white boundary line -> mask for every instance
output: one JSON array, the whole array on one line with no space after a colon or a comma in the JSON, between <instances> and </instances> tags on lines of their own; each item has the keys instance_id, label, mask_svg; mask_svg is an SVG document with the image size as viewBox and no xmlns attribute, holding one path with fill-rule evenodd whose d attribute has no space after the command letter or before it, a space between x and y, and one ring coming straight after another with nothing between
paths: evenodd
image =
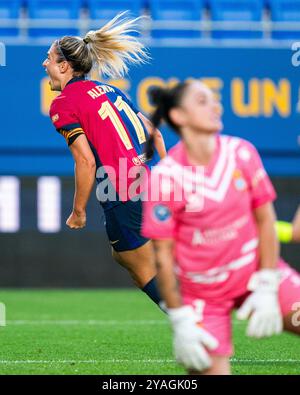
<instances>
[{"instance_id":1,"label":"white boundary line","mask_svg":"<svg viewBox=\"0 0 300 395\"><path fill-rule=\"evenodd\" d=\"M123 321L113 320L7 320L6 323L8 325L49 325L93 325L98 326L105 325L109 326L120 325L167 325L169 321L165 320L127 320Z\"/></svg>"},{"instance_id":2,"label":"white boundary line","mask_svg":"<svg viewBox=\"0 0 300 395\"><path fill-rule=\"evenodd\" d=\"M170 359L171 360L152 360L148 359L142 360L125 360L113 359L111 360L17 360L13 361L7 360L0 360L0 364L78 364L87 364L108 363L175 363L175 361Z\"/></svg>"},{"instance_id":3,"label":"white boundary line","mask_svg":"<svg viewBox=\"0 0 300 395\"><path fill-rule=\"evenodd\" d=\"M171 359L145 359L141 360L119 359L110 359L105 360L0 360L0 364L4 365L15 364L83 364L114 363L118 364L125 363L158 363L162 364L167 363L176 363L176 361ZM300 363L300 359L268 359L264 360L260 359L244 359L232 358L230 362L234 363L261 363L265 364L272 363Z\"/></svg>"},{"instance_id":4,"label":"white boundary line","mask_svg":"<svg viewBox=\"0 0 300 395\"><path fill-rule=\"evenodd\" d=\"M6 320L6 325L16 325L14 326L23 325L82 325L93 325L98 326L105 325L109 326L120 325L167 325L169 320L123 320L125 321L119 320L73 320L62 320L52 319L29 320L23 319L25 320ZM235 321L234 325L244 324L244 322L239 321Z\"/></svg>"},{"instance_id":5,"label":"white boundary line","mask_svg":"<svg viewBox=\"0 0 300 395\"><path fill-rule=\"evenodd\" d=\"M230 361L232 363L273 363L299 363L300 365L300 359L247 359L231 358Z\"/></svg>"},{"instance_id":6,"label":"white boundary line","mask_svg":"<svg viewBox=\"0 0 300 395\"><path fill-rule=\"evenodd\" d=\"M8 320L6 325L38 325L85 325L104 326L127 325L166 325L168 324L167 320L129 320L125 321L111 320ZM156 363L160 364L169 363L176 363L175 360L169 359L158 359L154 360L148 359L140 360L118 359L104 360L0 360L0 365L25 364L86 364L113 363L117 364L126 363ZM230 363L237 364L253 364L258 363L262 364L275 363L294 363L300 364L300 359L246 359L232 358Z\"/></svg>"}]
</instances>

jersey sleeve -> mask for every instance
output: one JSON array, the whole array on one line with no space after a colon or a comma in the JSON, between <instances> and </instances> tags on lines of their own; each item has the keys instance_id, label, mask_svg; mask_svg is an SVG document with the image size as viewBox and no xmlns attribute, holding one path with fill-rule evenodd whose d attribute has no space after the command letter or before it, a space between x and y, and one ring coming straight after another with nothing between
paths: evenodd
<instances>
[{"instance_id":1,"label":"jersey sleeve","mask_svg":"<svg viewBox=\"0 0 300 395\"><path fill-rule=\"evenodd\" d=\"M248 142L244 142L242 146L238 151L239 159L243 161L245 166L245 172L247 175L249 192L251 196L252 209L255 209L265 204L266 203L274 201L276 198L276 193L273 186L271 181L264 167L261 159L256 149L252 144Z\"/></svg>"},{"instance_id":2,"label":"jersey sleeve","mask_svg":"<svg viewBox=\"0 0 300 395\"><path fill-rule=\"evenodd\" d=\"M84 134L82 127L72 105L66 98L62 98L58 97L52 103L50 110L50 116L53 124L56 129L66 140L69 146L82 134Z\"/></svg>"},{"instance_id":3,"label":"jersey sleeve","mask_svg":"<svg viewBox=\"0 0 300 395\"><path fill-rule=\"evenodd\" d=\"M168 176L165 176L160 173L162 168L161 164L158 164L152 171L146 183L145 190L147 191L145 200L143 202L143 213L142 232L143 236L153 239L170 239L174 238L177 226L177 219L182 205L182 201L176 201L174 192L175 184L173 179Z\"/></svg>"}]
</instances>

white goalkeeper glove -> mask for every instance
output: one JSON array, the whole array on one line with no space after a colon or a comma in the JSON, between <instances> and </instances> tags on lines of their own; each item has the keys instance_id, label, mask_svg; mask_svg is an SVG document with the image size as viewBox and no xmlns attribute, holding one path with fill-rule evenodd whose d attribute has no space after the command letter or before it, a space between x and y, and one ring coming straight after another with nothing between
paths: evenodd
<instances>
[{"instance_id":1,"label":"white goalkeeper glove","mask_svg":"<svg viewBox=\"0 0 300 395\"><path fill-rule=\"evenodd\" d=\"M251 276L248 285L248 290L253 291L251 295L246 300L237 312L237 319L244 320L250 317L247 329L247 335L251 337L259 338L271 336L272 335L281 333L283 328L283 321L278 299L278 291L280 280L280 272L275 269L262 269Z\"/></svg>"},{"instance_id":2,"label":"white goalkeeper glove","mask_svg":"<svg viewBox=\"0 0 300 395\"><path fill-rule=\"evenodd\" d=\"M210 351L218 347L218 342L216 338L199 326L197 324L197 318L195 312L191 306L186 305L178 308L171 308L167 310L173 331L173 349L177 362L181 363L185 368L200 371L208 369L211 365L211 360L205 348L206 346Z\"/></svg>"}]
</instances>

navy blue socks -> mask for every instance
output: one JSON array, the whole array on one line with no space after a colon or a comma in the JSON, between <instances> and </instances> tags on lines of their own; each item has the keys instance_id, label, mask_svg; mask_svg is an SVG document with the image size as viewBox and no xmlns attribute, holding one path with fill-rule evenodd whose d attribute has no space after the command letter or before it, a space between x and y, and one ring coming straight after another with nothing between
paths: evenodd
<instances>
[{"instance_id":1,"label":"navy blue socks","mask_svg":"<svg viewBox=\"0 0 300 395\"><path fill-rule=\"evenodd\" d=\"M153 301L155 303L156 303L158 306L161 301L161 299L157 285L156 279L154 276L142 289L142 291L146 293Z\"/></svg>"}]
</instances>

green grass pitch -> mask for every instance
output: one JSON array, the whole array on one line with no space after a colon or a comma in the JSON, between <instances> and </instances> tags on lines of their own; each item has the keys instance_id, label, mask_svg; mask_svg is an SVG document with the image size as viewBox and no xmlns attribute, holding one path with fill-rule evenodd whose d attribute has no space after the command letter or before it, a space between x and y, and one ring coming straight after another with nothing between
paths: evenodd
<instances>
[{"instance_id":1,"label":"green grass pitch","mask_svg":"<svg viewBox=\"0 0 300 395\"><path fill-rule=\"evenodd\" d=\"M7 326L0 328L0 374L7 374L128 374L132 375L145 374L184 374L184 370L174 362L171 350L171 333L166 317L139 290L119 290L0 290L0 301L6 305ZM245 324L234 320L235 355L232 359L233 374L300 374L300 340L296 336L285 334L264 340L253 340L244 336Z\"/></svg>"}]
</instances>

